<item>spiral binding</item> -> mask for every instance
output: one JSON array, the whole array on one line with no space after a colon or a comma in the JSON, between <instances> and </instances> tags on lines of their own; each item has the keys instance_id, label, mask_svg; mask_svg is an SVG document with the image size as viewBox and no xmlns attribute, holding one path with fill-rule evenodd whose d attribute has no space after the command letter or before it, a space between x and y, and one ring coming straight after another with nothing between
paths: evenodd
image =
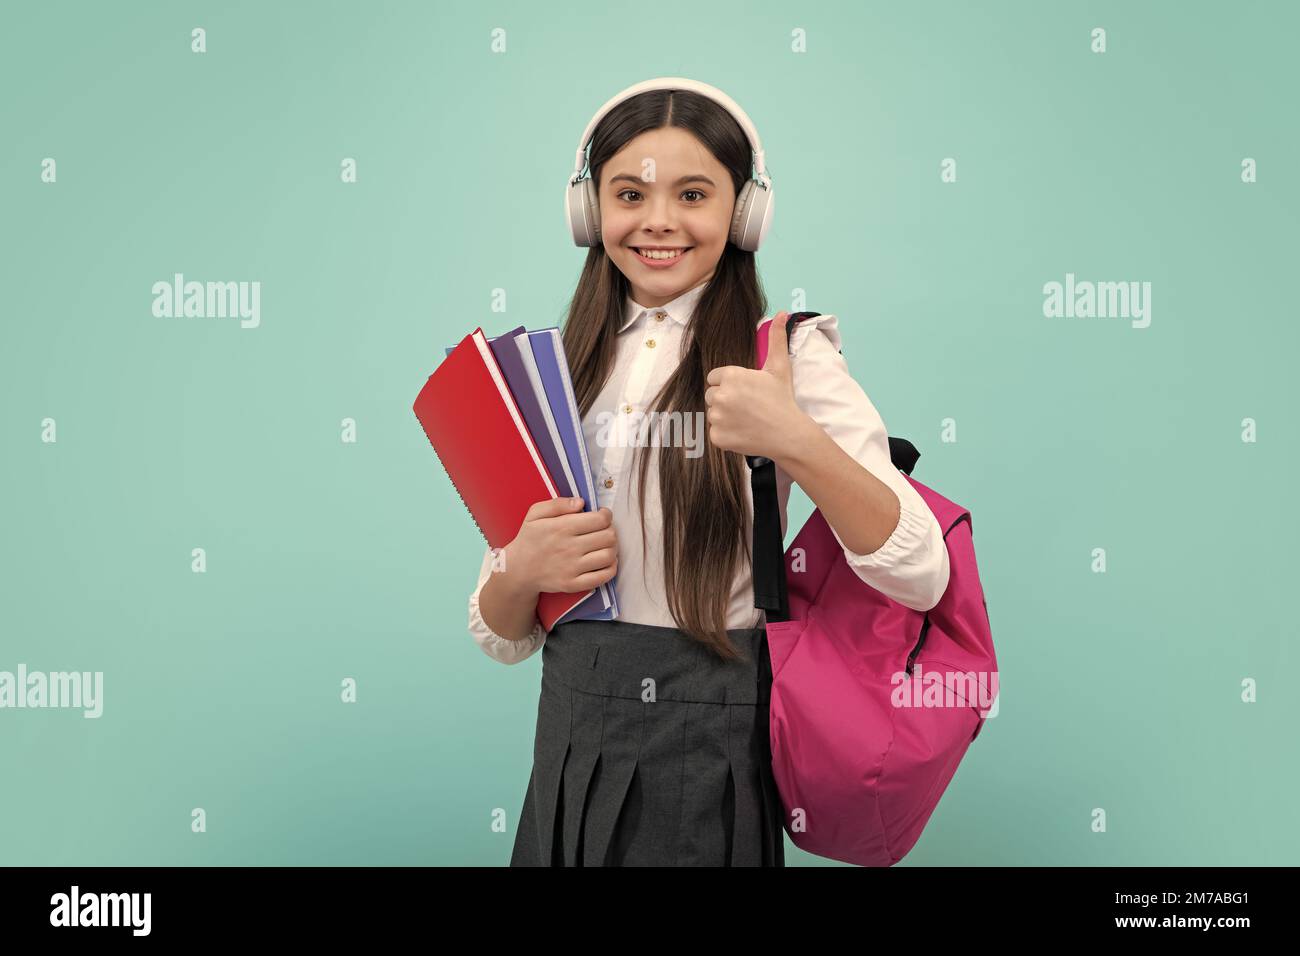
<instances>
[{"instance_id":1,"label":"spiral binding","mask_svg":"<svg viewBox=\"0 0 1300 956\"><path fill-rule=\"evenodd\" d=\"M447 475L463 505L486 542L491 548L491 543L482 527L466 502L463 492L450 471L446 466L427 431L421 422L422 428L444 471Z\"/></svg>"}]
</instances>

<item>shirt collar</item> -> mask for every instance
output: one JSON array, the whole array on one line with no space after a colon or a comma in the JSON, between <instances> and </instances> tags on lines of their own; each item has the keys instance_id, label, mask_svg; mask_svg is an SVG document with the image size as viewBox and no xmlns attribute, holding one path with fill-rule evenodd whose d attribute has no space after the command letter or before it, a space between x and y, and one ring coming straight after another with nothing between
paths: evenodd
<instances>
[{"instance_id":1,"label":"shirt collar","mask_svg":"<svg viewBox=\"0 0 1300 956\"><path fill-rule=\"evenodd\" d=\"M623 332L645 313L655 314L661 311L665 313L680 325L685 326L689 321L701 296L710 283L706 281L660 307L654 308L647 308L634 301L629 293L626 297L623 322L618 331Z\"/></svg>"}]
</instances>

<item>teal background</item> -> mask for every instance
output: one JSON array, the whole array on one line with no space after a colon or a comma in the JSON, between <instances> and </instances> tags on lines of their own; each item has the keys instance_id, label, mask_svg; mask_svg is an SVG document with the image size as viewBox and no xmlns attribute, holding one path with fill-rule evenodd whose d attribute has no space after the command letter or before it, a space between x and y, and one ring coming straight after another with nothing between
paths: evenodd
<instances>
[{"instance_id":1,"label":"teal background","mask_svg":"<svg viewBox=\"0 0 1300 956\"><path fill-rule=\"evenodd\" d=\"M890 427L922 450L915 477L969 507L1001 668L1001 709L972 748L907 864L1279 864L1300 862L1292 589L1296 519L1287 505L1296 473L1295 302L1297 10L1287 3L663 3L570 10L538 3L45 3L6 8L0 36L0 228L4 267L0 426L5 482L0 590L0 669L104 671L104 714L0 709L0 862L11 864L505 864L529 771L541 656L507 668L478 650L465 622L484 546L410 410L445 347L471 330L559 324L584 258L565 232L560 195L582 127L609 95L650 76L685 75L726 89L758 124L779 196L772 231L757 258L774 313L805 289L808 309L839 315L847 361ZM240 329L237 320L153 318L151 285L177 272L196 280L262 281L261 328ZM1153 321L1044 318L1042 286L1070 272L1082 280L1151 281ZM191 548L207 548L208 573L190 572ZM206 27L208 53L190 53L192 27ZM1240 182L1241 158L1257 159L1259 182ZM795 491L791 535L812 509ZM340 182L342 158L358 160L359 182ZM358 703L339 702L343 678L358 680ZM1108 52L1089 52L1094 26L1108 30ZM341 419L357 419L358 443L340 442ZM508 290L508 314L490 311L492 289ZM58 444L40 442L44 417L57 419ZM957 183L939 182L944 157L958 160ZM58 184L40 182L43 158L57 160ZM207 810L207 833L190 832L192 808ZM1245 677L1258 680L1258 702L1239 700ZM494 27L507 30L507 53L490 52ZM1107 833L1091 832L1092 808L1106 809ZM1258 422L1258 443L1240 441L1245 417ZM807 53L790 52L794 28L807 30ZM1092 548L1107 550L1107 573L1092 572ZM946 418L957 421L957 443L940 441ZM790 865L823 862L786 846Z\"/></svg>"}]
</instances>

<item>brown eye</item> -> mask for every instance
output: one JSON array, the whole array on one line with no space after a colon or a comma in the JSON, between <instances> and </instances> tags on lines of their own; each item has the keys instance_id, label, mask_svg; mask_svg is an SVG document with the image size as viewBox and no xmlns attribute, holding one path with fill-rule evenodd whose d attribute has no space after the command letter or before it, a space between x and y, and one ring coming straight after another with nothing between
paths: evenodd
<instances>
[{"instance_id":1,"label":"brown eye","mask_svg":"<svg viewBox=\"0 0 1300 956\"><path fill-rule=\"evenodd\" d=\"M627 189L620 191L617 195L618 198L622 198L627 193L635 193L639 195L636 190Z\"/></svg>"},{"instance_id":2,"label":"brown eye","mask_svg":"<svg viewBox=\"0 0 1300 956\"><path fill-rule=\"evenodd\" d=\"M704 195L701 191L697 190L686 190L682 195L684 196L693 193L699 196L703 199Z\"/></svg>"}]
</instances>

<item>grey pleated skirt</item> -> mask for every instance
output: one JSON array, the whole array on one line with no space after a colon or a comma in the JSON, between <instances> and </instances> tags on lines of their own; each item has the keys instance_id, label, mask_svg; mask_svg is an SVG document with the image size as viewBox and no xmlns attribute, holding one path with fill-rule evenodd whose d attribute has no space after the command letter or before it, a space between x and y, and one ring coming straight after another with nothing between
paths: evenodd
<instances>
[{"instance_id":1,"label":"grey pleated skirt","mask_svg":"<svg viewBox=\"0 0 1300 956\"><path fill-rule=\"evenodd\" d=\"M728 663L678 629L620 622L576 621L557 625L546 637L533 762L512 854L510 866L784 866L783 813L771 768L769 717L771 670L764 627L727 631L746 659Z\"/></svg>"}]
</instances>

